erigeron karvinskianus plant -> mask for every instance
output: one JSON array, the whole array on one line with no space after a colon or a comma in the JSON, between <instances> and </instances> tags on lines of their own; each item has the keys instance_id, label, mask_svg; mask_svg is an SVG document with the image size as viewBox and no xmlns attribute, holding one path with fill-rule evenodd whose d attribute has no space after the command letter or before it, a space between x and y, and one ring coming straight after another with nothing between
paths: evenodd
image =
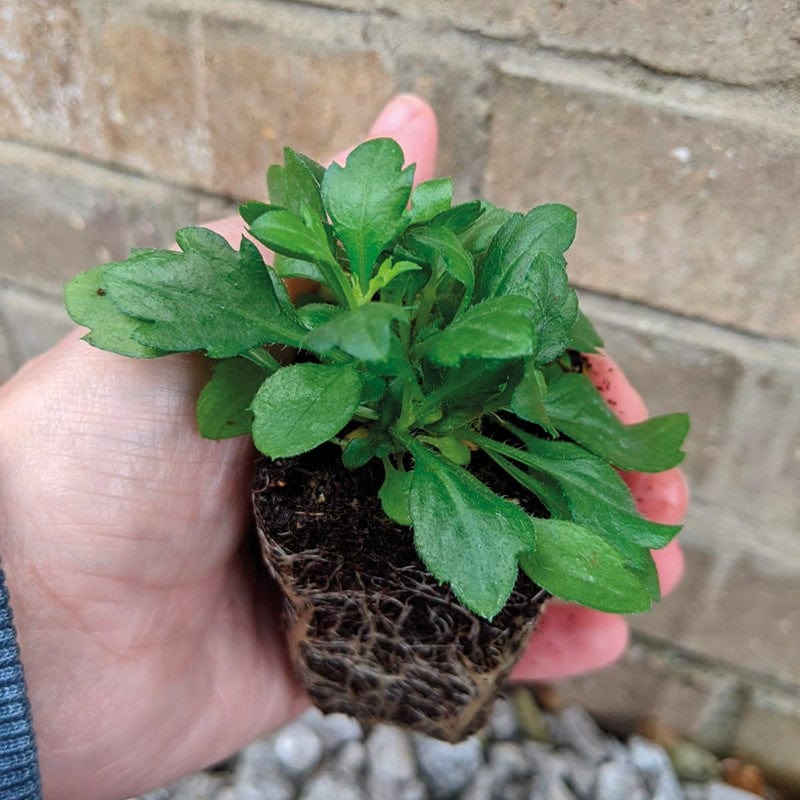
<instances>
[{"instance_id":1,"label":"erigeron karvinskianus plant","mask_svg":"<svg viewBox=\"0 0 800 800\"><path fill-rule=\"evenodd\" d=\"M149 358L176 352L202 351L213 361L213 375L197 401L199 433L213 439L250 435L261 454L253 489L255 517L267 566L285 594L290 654L313 699L325 710L348 711L365 720L393 720L444 738L458 739L480 727L490 701L524 646L544 600L551 595L608 612L645 612L660 595L651 549L665 546L680 528L642 519L618 470L663 471L680 463L689 420L676 413L626 427L610 411L585 374L581 353L593 352L601 343L568 283L564 254L575 236L576 214L561 204L542 205L520 215L478 200L452 206L452 181L438 178L412 188L413 166L404 168L402 151L392 139L375 139L353 150L346 162L325 168L287 148L284 163L268 170L270 204L248 201L240 209L251 236L276 253L272 269L247 237L237 250L205 228L185 228L177 233L178 250L135 250L127 260L86 271L67 285L66 306L75 321L88 327L87 342L124 355ZM320 289L292 304L281 278L311 278Z\"/></svg>"}]
</instances>

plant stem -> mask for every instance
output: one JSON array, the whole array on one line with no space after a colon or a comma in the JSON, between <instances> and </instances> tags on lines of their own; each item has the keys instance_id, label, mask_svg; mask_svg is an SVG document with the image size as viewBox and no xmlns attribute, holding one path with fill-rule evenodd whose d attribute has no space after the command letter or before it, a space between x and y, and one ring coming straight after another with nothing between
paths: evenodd
<instances>
[{"instance_id":1,"label":"plant stem","mask_svg":"<svg viewBox=\"0 0 800 800\"><path fill-rule=\"evenodd\" d=\"M261 347L256 347L242 354L247 359L261 367L270 375L274 374L282 365L267 351Z\"/></svg>"}]
</instances>

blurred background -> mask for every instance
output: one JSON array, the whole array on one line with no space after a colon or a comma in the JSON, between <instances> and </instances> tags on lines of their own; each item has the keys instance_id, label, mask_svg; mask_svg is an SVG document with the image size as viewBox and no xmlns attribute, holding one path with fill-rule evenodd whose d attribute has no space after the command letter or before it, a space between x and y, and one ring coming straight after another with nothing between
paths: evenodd
<instances>
[{"instance_id":1,"label":"blurred background","mask_svg":"<svg viewBox=\"0 0 800 800\"><path fill-rule=\"evenodd\" d=\"M683 585L652 614L633 619L634 641L623 662L598 674L558 684L559 695L581 702L609 726L624 726L656 719L721 756L735 753L761 764L774 779L800 785L800 310L800 5L794 0L524 0L223 0L160 0L111 3L100 0L4 0L0 6L0 381L72 327L61 307L62 284L80 269L125 256L131 246L166 246L176 228L233 212L236 200L265 197L264 172L285 144L321 159L362 136L373 116L394 92L415 91L433 104L441 124L440 174L454 175L460 200L479 195L514 209L557 200L577 209L580 229L570 257L570 273L587 311L654 413L686 409L694 420L686 467L694 497L683 538L689 566Z\"/></svg>"}]
</instances>

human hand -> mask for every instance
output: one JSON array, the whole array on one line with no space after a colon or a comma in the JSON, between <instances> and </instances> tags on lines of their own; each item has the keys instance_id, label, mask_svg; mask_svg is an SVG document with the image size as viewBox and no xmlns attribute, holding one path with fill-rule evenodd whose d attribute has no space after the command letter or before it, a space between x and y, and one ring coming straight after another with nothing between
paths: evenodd
<instances>
[{"instance_id":1,"label":"human hand","mask_svg":"<svg viewBox=\"0 0 800 800\"><path fill-rule=\"evenodd\" d=\"M218 759L296 714L307 703L288 666L269 587L255 580L254 558L244 551L243 538L248 526L251 445L243 439L209 442L196 435L193 403L208 374L202 358L174 356L153 361L127 360L89 347L74 335L28 365L0 390L0 521L3 561L11 594L33 710L46 796L93 798L133 795ZM551 677L604 664L625 646L624 624L615 617L551 603L532 647L517 668L517 677ZM389 105L369 134L398 138L421 181L432 176L436 149L436 121L429 107L407 98ZM209 224L237 245L243 226L238 219ZM664 489L646 488L642 502L664 503ZM680 556L671 555L669 571L674 575Z\"/></svg>"}]
</instances>

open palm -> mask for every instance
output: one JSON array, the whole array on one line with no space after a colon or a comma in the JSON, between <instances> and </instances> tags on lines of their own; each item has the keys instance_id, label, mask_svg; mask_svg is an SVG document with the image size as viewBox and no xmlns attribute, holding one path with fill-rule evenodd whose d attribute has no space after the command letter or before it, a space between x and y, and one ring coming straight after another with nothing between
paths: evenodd
<instances>
[{"instance_id":1,"label":"open palm","mask_svg":"<svg viewBox=\"0 0 800 800\"><path fill-rule=\"evenodd\" d=\"M163 784L226 755L297 713L307 703L285 660L273 589L249 547L249 485L254 453L246 439L213 442L199 438L193 417L197 394L209 376L203 359L193 356L173 356L152 361L130 360L90 348L75 335L30 363L0 390L0 543L28 681L46 797L91 799L128 796ZM623 619L562 604L551 606L515 674L520 678L549 678L595 667L620 655L628 631ZM393 135L418 167L417 180L431 178L436 152L436 122L429 108L414 98L399 98L386 108L369 135ZM682 514L686 498L680 474L672 470L642 486L640 509L649 516L670 523ZM639 397L617 372L610 389L630 422L646 413ZM659 555L663 586L668 589L680 575L680 552L673 546ZM211 226L235 242L241 233L241 223L227 219ZM595 369L605 382L613 363L596 357Z\"/></svg>"}]
</instances>

